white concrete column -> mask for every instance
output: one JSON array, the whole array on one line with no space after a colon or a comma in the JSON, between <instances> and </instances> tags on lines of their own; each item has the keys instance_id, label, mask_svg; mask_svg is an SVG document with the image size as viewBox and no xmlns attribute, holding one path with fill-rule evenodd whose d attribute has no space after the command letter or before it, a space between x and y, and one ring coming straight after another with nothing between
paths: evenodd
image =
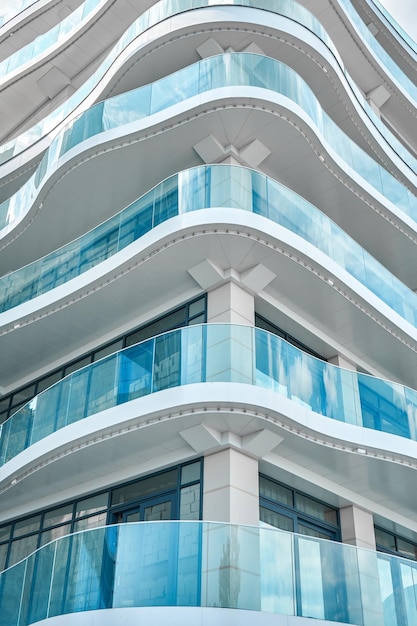
<instances>
[{"instance_id":1,"label":"white concrete column","mask_svg":"<svg viewBox=\"0 0 417 626\"><path fill-rule=\"evenodd\" d=\"M208 293L208 310L207 321L214 323L227 323L249 325L254 326L254 296L249 293L238 285L231 281L228 281Z\"/></svg>"},{"instance_id":2,"label":"white concrete column","mask_svg":"<svg viewBox=\"0 0 417 626\"><path fill-rule=\"evenodd\" d=\"M254 525L259 525L259 496L258 461L243 453L232 448L228 448L205 457L204 463L203 500L203 521L215 521Z\"/></svg>"},{"instance_id":3,"label":"white concrete column","mask_svg":"<svg viewBox=\"0 0 417 626\"><path fill-rule=\"evenodd\" d=\"M352 505L340 509L340 518L342 541L351 545L369 549L376 550L374 526L372 513L356 506Z\"/></svg>"},{"instance_id":4,"label":"white concrete column","mask_svg":"<svg viewBox=\"0 0 417 626\"><path fill-rule=\"evenodd\" d=\"M357 369L354 363L349 360L342 355L338 354L336 354L336 355L328 359L328 362L337 366L344 369L355 371Z\"/></svg>"}]
</instances>

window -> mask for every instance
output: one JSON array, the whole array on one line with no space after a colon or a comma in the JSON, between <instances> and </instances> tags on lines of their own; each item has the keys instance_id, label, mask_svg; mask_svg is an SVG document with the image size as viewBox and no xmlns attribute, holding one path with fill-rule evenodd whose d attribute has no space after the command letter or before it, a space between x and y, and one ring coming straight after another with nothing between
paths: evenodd
<instances>
[{"instance_id":1,"label":"window","mask_svg":"<svg viewBox=\"0 0 417 626\"><path fill-rule=\"evenodd\" d=\"M260 474L259 481L260 507L260 520L264 523L284 530L314 537L335 540L339 540L340 536L338 514L337 509L297 491L292 489Z\"/></svg>"},{"instance_id":2,"label":"window","mask_svg":"<svg viewBox=\"0 0 417 626\"><path fill-rule=\"evenodd\" d=\"M23 559L39 547L68 534L79 531L121 521L133 521L159 519L201 520L202 484L202 460L198 459L157 473L69 503L0 526L0 571Z\"/></svg>"},{"instance_id":3,"label":"window","mask_svg":"<svg viewBox=\"0 0 417 626\"><path fill-rule=\"evenodd\" d=\"M34 397L64 377L84 367L89 364L124 348L159 334L181 327L207 322L207 298L205 293L204 295L192 301L125 335L63 366L60 370L50 373L34 382L0 399L0 424L15 413Z\"/></svg>"},{"instance_id":4,"label":"window","mask_svg":"<svg viewBox=\"0 0 417 626\"><path fill-rule=\"evenodd\" d=\"M375 527L375 532L376 546L378 551L384 552L417 561L417 544L403 538L395 534L382 529L378 527Z\"/></svg>"}]
</instances>

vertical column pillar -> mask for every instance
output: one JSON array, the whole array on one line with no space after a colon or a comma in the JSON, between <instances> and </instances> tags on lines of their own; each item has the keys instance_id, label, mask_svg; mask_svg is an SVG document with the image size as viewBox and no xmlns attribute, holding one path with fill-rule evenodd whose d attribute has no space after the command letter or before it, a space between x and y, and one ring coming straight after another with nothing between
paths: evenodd
<instances>
[{"instance_id":1,"label":"vertical column pillar","mask_svg":"<svg viewBox=\"0 0 417 626\"><path fill-rule=\"evenodd\" d=\"M209 521L230 522L240 524L259 525L259 502L258 461L232 448L227 448L205 458L204 469L203 519Z\"/></svg>"},{"instance_id":2,"label":"vertical column pillar","mask_svg":"<svg viewBox=\"0 0 417 626\"><path fill-rule=\"evenodd\" d=\"M208 312L207 316L208 322L217 323L227 323L249 325L254 326L254 296L252 295L230 280L208 293Z\"/></svg>"},{"instance_id":3,"label":"vertical column pillar","mask_svg":"<svg viewBox=\"0 0 417 626\"><path fill-rule=\"evenodd\" d=\"M353 505L340 509L340 521L341 525L342 541L349 544L368 549L375 550L376 548L373 518L372 513Z\"/></svg>"},{"instance_id":4,"label":"vertical column pillar","mask_svg":"<svg viewBox=\"0 0 417 626\"><path fill-rule=\"evenodd\" d=\"M204 469L203 520L220 523L205 526L203 542L204 550L204 558L202 572L202 599L203 605L254 610L260 610L261 603L260 582L260 541L258 524L259 518L258 477L258 461L234 449L228 448L205 457Z\"/></svg>"}]
</instances>

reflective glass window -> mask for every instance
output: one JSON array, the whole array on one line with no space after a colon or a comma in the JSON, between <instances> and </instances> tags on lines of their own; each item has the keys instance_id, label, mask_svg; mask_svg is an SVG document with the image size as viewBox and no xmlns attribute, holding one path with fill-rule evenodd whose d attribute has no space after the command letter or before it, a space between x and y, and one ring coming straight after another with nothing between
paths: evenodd
<instances>
[{"instance_id":1,"label":"reflective glass window","mask_svg":"<svg viewBox=\"0 0 417 626\"><path fill-rule=\"evenodd\" d=\"M44 545L54 540L67 535L71 533L71 524L70 523L52 528L46 530L41 533L40 545Z\"/></svg>"},{"instance_id":2,"label":"reflective glass window","mask_svg":"<svg viewBox=\"0 0 417 626\"><path fill-rule=\"evenodd\" d=\"M30 535L30 536L15 540L11 544L10 552L8 560L8 567L20 561L31 553L36 550L38 542L38 534Z\"/></svg>"},{"instance_id":3,"label":"reflective glass window","mask_svg":"<svg viewBox=\"0 0 417 626\"><path fill-rule=\"evenodd\" d=\"M9 525L1 527L0 530L0 542L8 540L10 536L11 527L10 523Z\"/></svg>"},{"instance_id":4,"label":"reflective glass window","mask_svg":"<svg viewBox=\"0 0 417 626\"><path fill-rule=\"evenodd\" d=\"M64 506L45 513L43 521L43 528L53 526L67 522L72 519L73 511L73 505L69 504Z\"/></svg>"},{"instance_id":5,"label":"reflective glass window","mask_svg":"<svg viewBox=\"0 0 417 626\"><path fill-rule=\"evenodd\" d=\"M267 478L260 476L260 495L281 503L289 507L293 508L293 491L279 484L269 480Z\"/></svg>"},{"instance_id":6,"label":"reflective glass window","mask_svg":"<svg viewBox=\"0 0 417 626\"><path fill-rule=\"evenodd\" d=\"M200 480L201 470L201 463L199 460L198 462L183 466L181 470L181 484L183 485L188 483L195 482Z\"/></svg>"},{"instance_id":7,"label":"reflective glass window","mask_svg":"<svg viewBox=\"0 0 417 626\"><path fill-rule=\"evenodd\" d=\"M15 523L13 531L13 537L15 538L39 530L41 515L37 515L35 516Z\"/></svg>"},{"instance_id":8,"label":"reflective glass window","mask_svg":"<svg viewBox=\"0 0 417 626\"><path fill-rule=\"evenodd\" d=\"M394 535L381 529L375 527L375 534L376 544L380 546L389 550L396 551L396 544Z\"/></svg>"},{"instance_id":9,"label":"reflective glass window","mask_svg":"<svg viewBox=\"0 0 417 626\"><path fill-rule=\"evenodd\" d=\"M63 373L60 371L52 374L44 378L38 382L37 389L37 393L39 394L40 393L54 384L59 380L62 378Z\"/></svg>"},{"instance_id":10,"label":"reflective glass window","mask_svg":"<svg viewBox=\"0 0 417 626\"><path fill-rule=\"evenodd\" d=\"M295 496L295 505L296 509L316 518L321 519L326 522L335 526L337 525L337 511L327 505L312 499L304 495L296 493Z\"/></svg>"},{"instance_id":11,"label":"reflective glass window","mask_svg":"<svg viewBox=\"0 0 417 626\"><path fill-rule=\"evenodd\" d=\"M266 508L261 506L260 509L260 521L264 523L279 529L292 532L294 531L294 520L290 517L284 515L275 511Z\"/></svg>"},{"instance_id":12,"label":"reflective glass window","mask_svg":"<svg viewBox=\"0 0 417 626\"><path fill-rule=\"evenodd\" d=\"M80 520L74 523L73 531L76 532L105 525L107 517L107 511L99 514L87 517Z\"/></svg>"},{"instance_id":13,"label":"reflective glass window","mask_svg":"<svg viewBox=\"0 0 417 626\"><path fill-rule=\"evenodd\" d=\"M200 520L200 484L196 482L196 484L181 488L180 495L180 513L179 518L182 520Z\"/></svg>"},{"instance_id":14,"label":"reflective glass window","mask_svg":"<svg viewBox=\"0 0 417 626\"><path fill-rule=\"evenodd\" d=\"M107 492L102 494L96 495L78 502L76 509L76 518L86 515L91 514L104 509L107 508L108 500L108 496Z\"/></svg>"},{"instance_id":15,"label":"reflective glass window","mask_svg":"<svg viewBox=\"0 0 417 626\"><path fill-rule=\"evenodd\" d=\"M178 479L178 469L174 469L151 477L143 479L131 484L113 490L111 500L111 506L122 504L131 501L140 500L146 496L160 492L172 490L176 488Z\"/></svg>"}]
</instances>

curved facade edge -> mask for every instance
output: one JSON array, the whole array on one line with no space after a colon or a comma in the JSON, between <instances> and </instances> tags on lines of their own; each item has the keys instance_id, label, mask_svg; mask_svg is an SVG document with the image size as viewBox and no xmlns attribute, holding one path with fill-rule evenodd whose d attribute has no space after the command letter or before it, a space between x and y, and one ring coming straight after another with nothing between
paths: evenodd
<instances>
[{"instance_id":1,"label":"curved facade edge","mask_svg":"<svg viewBox=\"0 0 417 626\"><path fill-rule=\"evenodd\" d=\"M115 159L115 168L119 159L119 151L129 147L131 151L143 143L183 125L202 115L206 116L213 112L219 114L230 107L250 109L253 114L278 116L280 122L291 125L294 133L301 135L311 148L315 158L338 184L356 196L355 200L381 217L389 224L402 232L410 232L410 238L417 237L417 222L403 209L386 198L353 168L348 165L331 149L319 130L302 108L287 97L264 88L263 87L221 87L201 95L189 97L185 103L178 103L148 117L114 129L108 130L89 138L72 148L53 163L31 197L28 208L23 208L19 202L19 215L0 231L1 248L6 248L20 237L39 215L43 214L51 192L59 193L59 184L70 175L76 185L77 170L88 162L97 161L98 167L101 155L115 153L110 158ZM164 126L170 119L172 122L168 130ZM110 182L103 180L104 186Z\"/></svg>"},{"instance_id":2,"label":"curved facade edge","mask_svg":"<svg viewBox=\"0 0 417 626\"><path fill-rule=\"evenodd\" d=\"M323 462L336 451L339 455L354 454L363 468L375 464L394 464L396 469L390 470L399 477L404 473L404 481L410 471L416 472L417 442L379 431L337 421L317 414L296 401L284 398L270 390L240 383L197 383L162 391L100 412L63 428L33 444L0 468L0 492L5 502L9 501L12 509L13 495L23 489L30 503L32 489L41 497L45 497L52 486L64 494L81 478L85 489L98 489L102 480L123 480L131 471L132 461L139 467L149 455L149 449L159 465L169 446L171 463L201 454L210 454L230 445L256 457L248 442L248 436L266 429L277 455L286 457L286 446L298 438L305 453L304 460L309 458L308 450L320 448ZM212 434L218 432L206 449L196 449L188 443L187 432L197 427L210 428ZM116 466L109 466L108 459L114 456L116 451L125 451L125 458L119 457ZM72 468L71 475L66 475L68 466ZM135 449L134 459L130 454ZM97 476L102 476L97 484Z\"/></svg>"},{"instance_id":3,"label":"curved facade edge","mask_svg":"<svg viewBox=\"0 0 417 626\"><path fill-rule=\"evenodd\" d=\"M227 626L253 626L254 622L259 626L311 626L311 618L279 615L262 611L204 607L176 607L116 608L82 612L58 616L37 622L38 626L136 626L140 623L151 623L157 626L208 626L219 626L219 624L227 624ZM314 626L334 626L334 622L314 618Z\"/></svg>"}]
</instances>

